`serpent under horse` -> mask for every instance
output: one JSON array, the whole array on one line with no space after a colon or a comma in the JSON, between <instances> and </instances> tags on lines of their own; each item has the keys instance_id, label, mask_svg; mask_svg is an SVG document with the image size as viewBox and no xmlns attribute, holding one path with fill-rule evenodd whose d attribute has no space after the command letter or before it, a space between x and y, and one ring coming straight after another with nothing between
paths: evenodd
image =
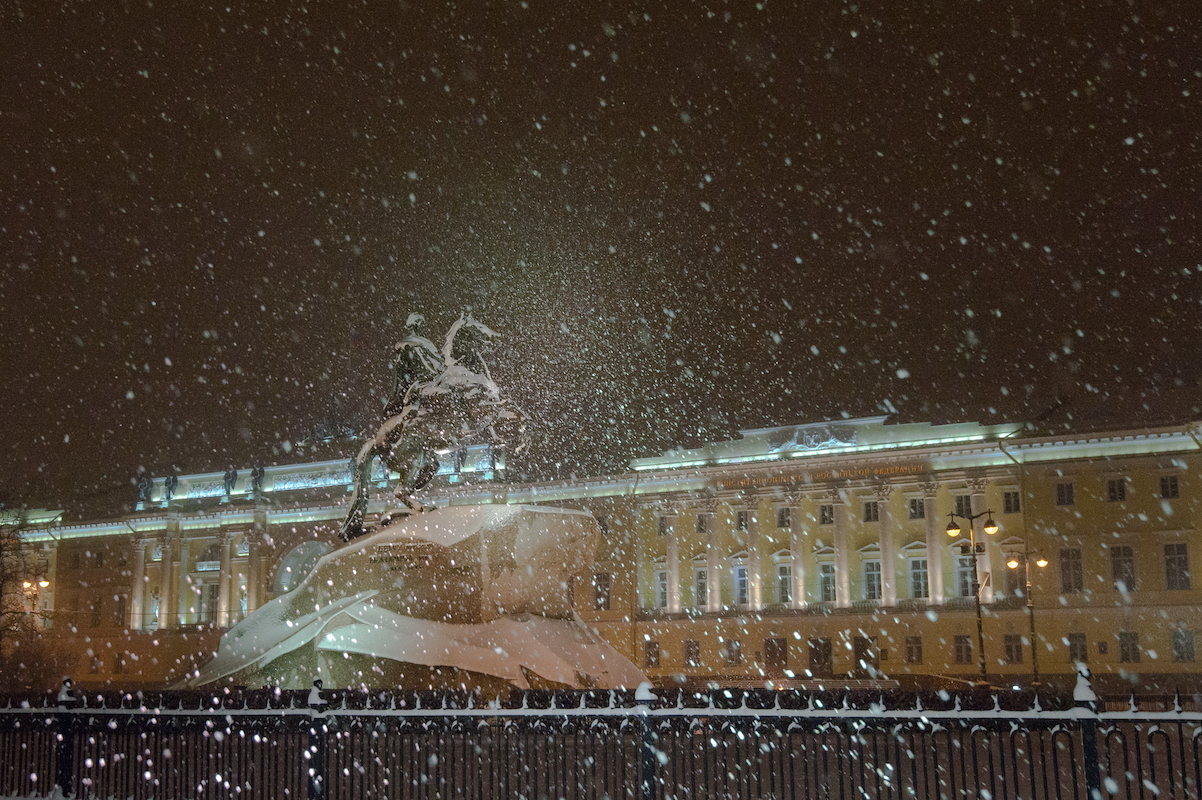
<instances>
[{"instance_id":1,"label":"serpent under horse","mask_svg":"<svg viewBox=\"0 0 1202 800\"><path fill-rule=\"evenodd\" d=\"M424 318L412 314L407 324L408 335L397 347L394 390L385 408L386 419L375 434L367 440L355 458L353 473L354 487L351 503L341 528L341 537L348 541L364 534L369 495L371 465L376 457L400 476L394 495L412 513L423 509L412 495L427 485L440 467L437 452L486 441L495 447L507 443L502 433L516 427L516 454L526 447L525 414L516 404L501 395L489 372L484 358L497 334L468 315L462 315L449 330L441 353L424 337Z\"/></svg>"}]
</instances>

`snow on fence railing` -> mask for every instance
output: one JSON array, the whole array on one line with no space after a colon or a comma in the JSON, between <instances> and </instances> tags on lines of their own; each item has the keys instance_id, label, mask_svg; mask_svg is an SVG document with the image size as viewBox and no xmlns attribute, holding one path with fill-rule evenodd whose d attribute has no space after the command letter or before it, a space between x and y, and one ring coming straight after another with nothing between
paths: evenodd
<instances>
[{"instance_id":1,"label":"snow on fence railing","mask_svg":"<svg viewBox=\"0 0 1202 800\"><path fill-rule=\"evenodd\" d=\"M0 699L0 752L21 755L21 764L0 767L0 795L47 793L54 784L83 795L154 796L298 796L322 797L336 780L339 796L356 797L378 791L401 773L456 786L461 796L493 796L468 784L504 780L510 794L543 794L552 783L563 798L632 792L647 799L700 791L799 798L833 780L851 796L879 794L885 775L894 795L927 796L948 780L972 796L1029 797L1017 788L1037 779L1064 787L1067 796L1086 797L1100 788L1161 786L1172 796L1198 796L1202 714L1197 697L1156 698L1147 709L1131 702L1111 711L1113 698L1093 699L1091 691L1066 694L969 690L913 693L894 690L781 691L761 690L515 691L504 697L486 698L462 692L327 691L317 682L310 690L228 688L221 691L80 693L67 685L57 694ZM180 761L182 752L207 761L197 766ZM849 754L859 773L844 770L844 752ZM471 740L476 755L466 760L463 751ZM356 751L384 753L365 761ZM138 769L117 769L132 759Z\"/></svg>"}]
</instances>

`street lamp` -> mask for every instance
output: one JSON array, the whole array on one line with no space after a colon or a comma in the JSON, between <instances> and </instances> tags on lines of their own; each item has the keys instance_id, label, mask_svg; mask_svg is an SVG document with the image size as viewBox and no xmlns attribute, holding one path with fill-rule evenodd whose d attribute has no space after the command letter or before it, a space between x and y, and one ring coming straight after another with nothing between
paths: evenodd
<instances>
[{"instance_id":1,"label":"street lamp","mask_svg":"<svg viewBox=\"0 0 1202 800\"><path fill-rule=\"evenodd\" d=\"M946 531L950 538L957 538L961 533L961 528L956 522L957 517L967 522L970 539L972 563L972 591L974 599L977 625L978 659L980 674L978 686L989 686L984 650L982 611L980 598L981 588L978 573L978 546L975 540L975 532L973 524L977 518L988 517L983 530L989 535L996 534L999 528L992 518L992 511L988 510L976 514L960 515L953 513L949 514L950 521Z\"/></svg>"},{"instance_id":2,"label":"street lamp","mask_svg":"<svg viewBox=\"0 0 1202 800\"><path fill-rule=\"evenodd\" d=\"M1037 657L1036 635L1030 566L1033 554L1027 549L1028 545L1024 541L1024 550L1021 563L1018 557L1012 556L1007 562L1007 567L1016 571L1021 564L1025 565L1025 588L1026 606L1029 619L1032 663L1032 686L1037 692L1040 685ZM1047 566L1049 562L1046 558L1040 556L1033 561L1038 567L1043 568Z\"/></svg>"}]
</instances>

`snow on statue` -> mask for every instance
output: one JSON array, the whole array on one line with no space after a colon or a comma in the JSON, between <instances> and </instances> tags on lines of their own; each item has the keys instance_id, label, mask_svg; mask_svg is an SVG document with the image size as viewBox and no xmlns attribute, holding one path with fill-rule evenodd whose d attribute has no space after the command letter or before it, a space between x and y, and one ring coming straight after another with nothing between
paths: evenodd
<instances>
[{"instance_id":1,"label":"snow on statue","mask_svg":"<svg viewBox=\"0 0 1202 800\"><path fill-rule=\"evenodd\" d=\"M510 687L634 688L647 680L634 664L588 628L573 614L571 588L591 580L599 527L589 512L549 507L490 504L423 510L411 497L437 472L437 452L484 440L495 447L503 443L497 429L509 425L524 436L525 415L500 394L483 359L496 333L465 315L449 331L441 352L424 336L424 319L412 314L405 339L396 346L393 389L380 430L362 447L356 460L354 499L341 531L347 543L322 558L298 587L257 609L223 635L216 657L186 682L194 686L216 682L303 688L319 677L327 687L458 688L493 695ZM395 494L406 504L406 513L364 534L368 500L368 471L377 456L402 477Z\"/></svg>"},{"instance_id":2,"label":"snow on statue","mask_svg":"<svg viewBox=\"0 0 1202 800\"><path fill-rule=\"evenodd\" d=\"M370 474L373 461L378 458L401 476L394 493L409 511L422 509L412 495L426 485L439 470L437 452L486 441L495 449L504 445L504 428L516 428L515 454L525 448L525 415L518 406L503 396L493 381L484 358L497 334L468 315L461 315L448 332L441 353L425 335L425 318L412 313L407 321L407 336L395 346L394 385L385 409L385 421L359 452L354 463L354 494L341 530L344 541L362 536L369 498Z\"/></svg>"}]
</instances>

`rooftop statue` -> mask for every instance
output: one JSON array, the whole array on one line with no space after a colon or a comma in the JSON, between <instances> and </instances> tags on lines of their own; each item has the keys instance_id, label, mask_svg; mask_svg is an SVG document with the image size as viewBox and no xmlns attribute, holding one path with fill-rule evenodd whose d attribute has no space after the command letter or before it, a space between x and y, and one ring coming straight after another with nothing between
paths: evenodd
<instances>
[{"instance_id":1,"label":"rooftop statue","mask_svg":"<svg viewBox=\"0 0 1202 800\"><path fill-rule=\"evenodd\" d=\"M493 381L485 359L497 334L465 313L451 327L440 350L426 337L424 316L412 313L407 320L405 337L395 345L393 388L384 409L384 420L376 433L367 440L354 460L354 486L350 507L341 527L342 538L348 541L363 534L368 503L371 467L375 457L401 476L394 493L409 513L423 508L412 496L426 486L439 469L438 451L454 450L470 444L487 443L498 449L508 444L507 436L514 438L514 454L526 447L525 428L526 416L517 405L503 395Z\"/></svg>"}]
</instances>

